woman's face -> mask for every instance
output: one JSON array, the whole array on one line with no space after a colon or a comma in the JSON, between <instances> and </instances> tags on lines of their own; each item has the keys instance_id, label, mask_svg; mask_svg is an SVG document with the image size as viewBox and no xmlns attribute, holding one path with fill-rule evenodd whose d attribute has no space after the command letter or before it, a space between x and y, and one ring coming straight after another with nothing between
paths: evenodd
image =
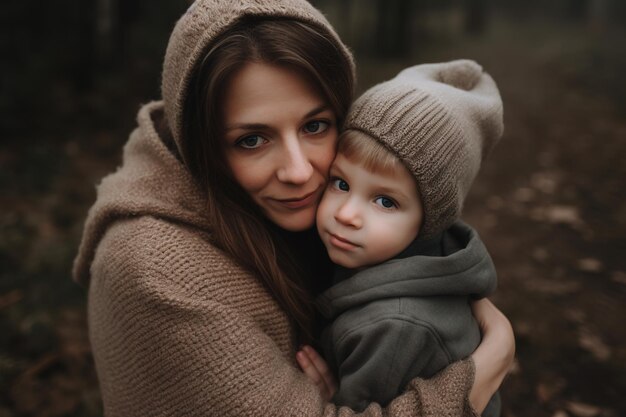
<instances>
[{"instance_id":1,"label":"woman's face","mask_svg":"<svg viewBox=\"0 0 626 417\"><path fill-rule=\"evenodd\" d=\"M232 77L227 87L224 105L224 140L225 158L234 178L259 206L268 218L282 228L291 231L301 231L313 227L317 207L325 187L328 171L335 154L337 131L335 115L320 93L304 79L292 70L261 63L249 63Z\"/></svg>"}]
</instances>

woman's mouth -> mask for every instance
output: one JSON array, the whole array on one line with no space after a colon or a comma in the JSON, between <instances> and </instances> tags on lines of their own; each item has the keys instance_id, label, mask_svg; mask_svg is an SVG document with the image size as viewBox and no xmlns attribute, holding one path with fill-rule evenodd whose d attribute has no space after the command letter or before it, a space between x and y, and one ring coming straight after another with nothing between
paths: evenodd
<instances>
[{"instance_id":1,"label":"woman's mouth","mask_svg":"<svg viewBox=\"0 0 626 417\"><path fill-rule=\"evenodd\" d=\"M298 209L306 207L312 204L317 202L318 193L319 187L317 189L300 197L291 198L287 199L273 199L281 205L290 209Z\"/></svg>"},{"instance_id":2,"label":"woman's mouth","mask_svg":"<svg viewBox=\"0 0 626 417\"><path fill-rule=\"evenodd\" d=\"M355 243L338 235L332 234L334 233L329 233L329 242L334 246L340 249L345 250L352 250L357 248L360 246Z\"/></svg>"}]
</instances>

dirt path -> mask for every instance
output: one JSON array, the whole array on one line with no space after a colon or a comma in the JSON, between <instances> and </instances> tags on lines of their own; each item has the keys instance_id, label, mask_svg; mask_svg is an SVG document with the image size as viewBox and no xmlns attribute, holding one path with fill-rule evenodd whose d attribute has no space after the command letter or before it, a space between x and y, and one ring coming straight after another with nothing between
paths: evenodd
<instances>
[{"instance_id":1,"label":"dirt path","mask_svg":"<svg viewBox=\"0 0 626 417\"><path fill-rule=\"evenodd\" d=\"M626 416L626 328L623 324L626 313L626 201L624 193L626 182L626 123L623 112L605 91L590 88L593 84L585 76L602 77L593 61L611 60L596 45L605 39L575 28L539 26L531 32L522 28L497 26L492 34L508 41L491 40L489 50L480 50L480 43L464 45L464 56L476 57L493 75L500 87L505 104L505 137L486 163L468 200L465 219L478 228L492 254L499 273L500 285L494 300L513 322L517 340L517 365L503 388L504 416L564 416Z\"/></svg>"}]
</instances>

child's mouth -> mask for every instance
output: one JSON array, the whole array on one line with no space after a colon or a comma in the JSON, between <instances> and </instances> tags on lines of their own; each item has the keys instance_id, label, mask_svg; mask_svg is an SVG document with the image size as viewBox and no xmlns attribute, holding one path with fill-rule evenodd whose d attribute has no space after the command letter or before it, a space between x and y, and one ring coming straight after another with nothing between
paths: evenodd
<instances>
[{"instance_id":1,"label":"child's mouth","mask_svg":"<svg viewBox=\"0 0 626 417\"><path fill-rule=\"evenodd\" d=\"M332 245L338 248L345 250L351 250L356 248L360 246L356 244L351 241L340 236L332 233L328 233L330 238L329 240Z\"/></svg>"}]
</instances>

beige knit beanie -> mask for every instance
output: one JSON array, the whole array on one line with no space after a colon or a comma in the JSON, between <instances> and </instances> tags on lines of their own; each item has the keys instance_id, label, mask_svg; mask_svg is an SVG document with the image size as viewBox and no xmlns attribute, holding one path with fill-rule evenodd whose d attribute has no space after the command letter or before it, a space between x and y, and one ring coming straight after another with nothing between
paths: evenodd
<instances>
[{"instance_id":1,"label":"beige knit beanie","mask_svg":"<svg viewBox=\"0 0 626 417\"><path fill-rule=\"evenodd\" d=\"M186 13L178 21L171 35L165 57L162 78L162 92L165 108L165 114L177 146L182 155L182 114L189 84L195 67L203 56L204 52L214 39L242 18L251 16L273 18L286 18L308 23L319 28L335 40L337 48L343 53L351 64L353 74L355 74L355 68L352 56L323 15L305 0L196 0Z\"/></svg>"},{"instance_id":2,"label":"beige knit beanie","mask_svg":"<svg viewBox=\"0 0 626 417\"><path fill-rule=\"evenodd\" d=\"M430 238L448 228L460 215L464 200L483 160L503 134L503 111L502 102L495 82L476 62L469 60L458 60L445 63L419 65L403 70L393 79L375 86L367 91L353 104L346 121L345 128L361 131L377 140L401 159L416 179L424 208L424 221L419 237Z\"/></svg>"}]
</instances>

